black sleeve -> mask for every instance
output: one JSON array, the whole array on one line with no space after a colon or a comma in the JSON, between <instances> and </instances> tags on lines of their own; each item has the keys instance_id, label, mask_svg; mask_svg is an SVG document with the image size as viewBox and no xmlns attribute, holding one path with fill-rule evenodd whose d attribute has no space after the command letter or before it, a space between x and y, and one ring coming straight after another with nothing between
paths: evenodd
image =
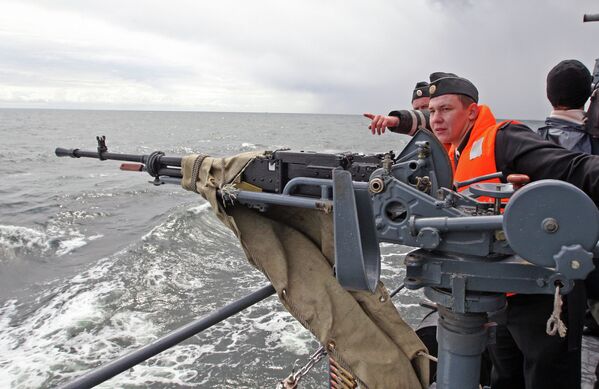
<instances>
[{"instance_id":1,"label":"black sleeve","mask_svg":"<svg viewBox=\"0 0 599 389\"><path fill-rule=\"evenodd\" d=\"M423 110L419 111L413 110L400 110L396 111L391 111L388 116L398 117L400 121L399 125L396 127L390 127L389 130L393 132L410 135L413 135L419 127L423 127L427 129L431 130L429 117L430 115L428 110Z\"/></svg>"},{"instance_id":2,"label":"black sleeve","mask_svg":"<svg viewBox=\"0 0 599 389\"><path fill-rule=\"evenodd\" d=\"M599 206L599 156L571 151L542 138L525 125L511 124L497 131L495 154L497 168L503 172L505 176L515 173L527 174L534 181L544 179L556 179L568 182L582 189Z\"/></svg>"}]
</instances>

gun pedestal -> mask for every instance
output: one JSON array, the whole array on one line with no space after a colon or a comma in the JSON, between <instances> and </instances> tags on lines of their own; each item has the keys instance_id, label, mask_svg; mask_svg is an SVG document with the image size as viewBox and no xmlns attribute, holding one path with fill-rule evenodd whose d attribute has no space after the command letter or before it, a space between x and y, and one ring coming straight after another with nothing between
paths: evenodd
<instances>
[{"instance_id":1,"label":"gun pedestal","mask_svg":"<svg viewBox=\"0 0 599 389\"><path fill-rule=\"evenodd\" d=\"M442 389L479 389L480 376L481 356L489 341L491 328L488 324L488 316L486 312L457 313L452 311L446 307L439 305L438 309L439 317L437 330L438 348L437 388ZM488 298L499 304L500 299L489 296ZM505 298L502 305L497 308L501 308L505 303Z\"/></svg>"}]
</instances>

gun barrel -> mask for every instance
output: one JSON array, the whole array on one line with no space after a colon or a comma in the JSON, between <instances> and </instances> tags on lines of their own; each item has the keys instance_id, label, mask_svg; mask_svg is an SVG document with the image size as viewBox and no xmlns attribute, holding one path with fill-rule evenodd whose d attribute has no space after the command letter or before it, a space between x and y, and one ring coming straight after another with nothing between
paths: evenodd
<instances>
[{"instance_id":1,"label":"gun barrel","mask_svg":"<svg viewBox=\"0 0 599 389\"><path fill-rule=\"evenodd\" d=\"M96 151L73 149L68 149L59 147L54 150L57 157L87 158L92 158L104 160L115 160L147 164L150 158L150 155L144 155L128 154L105 152L100 153ZM167 157L162 155L157 157L160 164L166 166L181 167L181 157Z\"/></svg>"},{"instance_id":2,"label":"gun barrel","mask_svg":"<svg viewBox=\"0 0 599 389\"><path fill-rule=\"evenodd\" d=\"M164 176L178 178L182 178L181 165L182 157L169 157L165 156L160 152L155 152L149 155L124 154L118 153L113 153L105 151L97 151L74 149L68 149L59 147L54 150L57 157L85 158L91 158L103 160L113 160L142 163L146 166L135 170L139 171L145 170L154 177Z\"/></svg>"},{"instance_id":3,"label":"gun barrel","mask_svg":"<svg viewBox=\"0 0 599 389\"><path fill-rule=\"evenodd\" d=\"M599 21L599 14L584 14L583 18L583 22L594 22Z\"/></svg>"}]
</instances>

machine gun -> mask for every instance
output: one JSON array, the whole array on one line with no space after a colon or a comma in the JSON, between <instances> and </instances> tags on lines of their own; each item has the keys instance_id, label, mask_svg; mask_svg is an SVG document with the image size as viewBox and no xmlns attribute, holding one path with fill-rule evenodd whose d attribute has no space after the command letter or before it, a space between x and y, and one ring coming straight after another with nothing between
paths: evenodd
<instances>
[{"instance_id":1,"label":"machine gun","mask_svg":"<svg viewBox=\"0 0 599 389\"><path fill-rule=\"evenodd\" d=\"M351 290L374 290L380 275L379 242L389 242L417 248L406 256L406 288L414 289L423 288L425 295L439 306L438 342L439 346L437 387L441 389L478 389L481 354L492 335L486 313L501 310L506 305L505 292L557 295L568 293L576 280L585 278L594 267L592 259L599 239L599 212L589 197L573 185L553 180L538 181L520 188L510 183L479 182L499 177L499 173L461 183L467 190L459 192L453 190L453 173L443 146L429 131L420 130L397 157L390 153L380 155L300 153L276 151L255 159L243 172L242 183L232 190L221 190L222 201L240 203L262 211L272 204L332 211L335 231L335 275L342 286ZM124 166L126 170L146 171L155 178L154 183L181 178L181 159L155 152L145 157L108 153L104 138L98 137L98 151L82 151L78 149L56 149L57 156L87 157L138 162L144 165ZM492 198L492 202L480 201L481 197ZM502 199L511 198L505 207Z\"/></svg>"},{"instance_id":2,"label":"machine gun","mask_svg":"<svg viewBox=\"0 0 599 389\"><path fill-rule=\"evenodd\" d=\"M392 163L395 157L393 152L381 154L366 155L361 153L335 153L295 152L287 149L265 152L265 155L255 159L244 169L242 180L245 184L244 188L255 191L280 194L288 183L296 177L331 179L332 170L338 168L348 171L351 175L353 181L368 181L372 172L382 166L383 162ZM116 160L136 163L121 163L121 170L134 171L144 171L154 178L153 185L159 185L170 182L179 183L182 177L181 168L181 157L173 157L165 156L163 152L157 151L147 155L112 153L108 151L105 135L96 137L98 143L96 152L77 149L56 148L55 153L58 157L87 158L93 158L101 160ZM308 196L319 196L320 192L315 191L310 187L294 184L297 194Z\"/></svg>"}]
</instances>

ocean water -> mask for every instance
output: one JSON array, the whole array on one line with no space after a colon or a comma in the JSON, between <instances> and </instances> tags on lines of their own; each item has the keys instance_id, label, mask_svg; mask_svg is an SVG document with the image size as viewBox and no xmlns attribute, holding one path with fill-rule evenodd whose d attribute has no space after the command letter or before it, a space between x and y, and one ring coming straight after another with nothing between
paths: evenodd
<instances>
[{"instance_id":1,"label":"ocean water","mask_svg":"<svg viewBox=\"0 0 599 389\"><path fill-rule=\"evenodd\" d=\"M171 156L200 153L223 157L250 150L286 148L324 152L341 151L379 152L402 149L408 138L393 133L373 137L367 128L368 121L358 115L336 115L46 110L0 110L0 388L49 388L65 384L82 373L125 354L266 284L266 278L248 264L233 234L214 217L208 204L199 196L172 185L152 186L148 174L119 171L119 162L55 157L55 147L96 149L95 135L106 135L109 151L139 154L160 150ZM301 366L318 345L313 336L284 311L275 296L256 305L101 385L105 388L124 387L272 388L290 373L293 366ZM391 290L403 281L402 259L409 248L383 244L383 280ZM418 306L422 293L405 290L393 299L405 319L415 325L425 311ZM306 388L327 387L324 363L319 365L302 381Z\"/></svg>"}]
</instances>

